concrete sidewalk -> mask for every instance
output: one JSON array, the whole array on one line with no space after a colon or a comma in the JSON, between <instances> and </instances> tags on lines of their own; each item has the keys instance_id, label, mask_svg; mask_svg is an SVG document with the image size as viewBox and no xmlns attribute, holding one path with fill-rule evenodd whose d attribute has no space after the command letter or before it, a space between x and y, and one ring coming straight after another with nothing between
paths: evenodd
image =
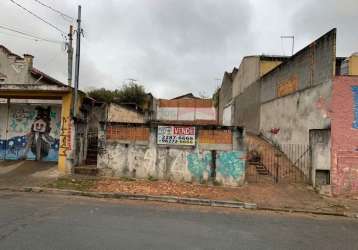
<instances>
[{"instance_id":1,"label":"concrete sidewalk","mask_svg":"<svg viewBox=\"0 0 358 250\"><path fill-rule=\"evenodd\" d=\"M13 187L36 186L41 186L54 181L59 177L59 173L57 169L57 163L52 162L30 161L0 161L0 187Z\"/></svg>"}]
</instances>

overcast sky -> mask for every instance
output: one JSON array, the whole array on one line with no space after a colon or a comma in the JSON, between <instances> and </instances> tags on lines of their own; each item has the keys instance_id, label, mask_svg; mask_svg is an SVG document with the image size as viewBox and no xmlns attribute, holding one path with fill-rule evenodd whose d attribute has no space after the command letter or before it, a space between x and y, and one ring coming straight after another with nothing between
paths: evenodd
<instances>
[{"instance_id":1,"label":"overcast sky","mask_svg":"<svg viewBox=\"0 0 358 250\"><path fill-rule=\"evenodd\" d=\"M358 0L352 0L216 0L43 0L39 0L73 17L77 15L77 5L82 4L82 12L84 35L81 52L80 87L85 90L92 87L118 88L129 78L137 79L146 89L157 97L169 98L188 93L211 95L218 83L218 78L222 78L224 71L231 71L234 66L238 66L243 56L255 54L290 54L291 42L280 38L281 35L295 35L295 51L297 51L332 28L337 27L338 31L337 42L337 56L347 56L358 49L357 21L358 17ZM63 45L24 39L19 35L0 29L0 43L19 55L27 53L35 56L35 66L65 83L67 78L67 56ZM48 39L63 40L59 31L30 15L9 0L0 0L0 25L9 27ZM70 22L56 13L41 5L35 0L14 0L63 30L67 32Z\"/></svg>"}]
</instances>

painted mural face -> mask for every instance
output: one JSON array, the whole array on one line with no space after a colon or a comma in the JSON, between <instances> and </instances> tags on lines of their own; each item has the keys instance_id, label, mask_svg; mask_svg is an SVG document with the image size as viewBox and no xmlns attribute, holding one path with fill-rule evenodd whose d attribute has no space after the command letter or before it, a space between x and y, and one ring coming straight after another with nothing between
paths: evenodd
<instances>
[{"instance_id":1,"label":"painted mural face","mask_svg":"<svg viewBox=\"0 0 358 250\"><path fill-rule=\"evenodd\" d=\"M61 105L51 104L41 104L37 105L18 103L11 103L10 106L0 103L0 117L4 114L8 114L7 119L0 119L0 160L24 160L22 159L33 160L40 159L43 161L58 161L59 144L59 140L61 129Z\"/></svg>"},{"instance_id":2,"label":"painted mural face","mask_svg":"<svg viewBox=\"0 0 358 250\"><path fill-rule=\"evenodd\" d=\"M36 132L44 133L46 130L47 125L45 121L41 119L36 121L33 124L33 131Z\"/></svg>"},{"instance_id":3,"label":"painted mural face","mask_svg":"<svg viewBox=\"0 0 358 250\"><path fill-rule=\"evenodd\" d=\"M27 154L30 150L36 156L35 160L40 160L47 156L48 156L49 152L51 148L51 144L53 144L55 140L50 134L51 130L51 119L50 115L51 111L51 107L44 108L42 107L36 107L37 113L35 118L31 127L31 131L27 135L27 142L24 153L21 158L26 159Z\"/></svg>"}]
</instances>

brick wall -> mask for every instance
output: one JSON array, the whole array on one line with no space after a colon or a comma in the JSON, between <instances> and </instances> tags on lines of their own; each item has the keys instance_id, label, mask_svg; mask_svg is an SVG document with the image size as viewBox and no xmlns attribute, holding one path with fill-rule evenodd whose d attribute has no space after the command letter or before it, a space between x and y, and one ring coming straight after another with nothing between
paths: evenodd
<instances>
[{"instance_id":1,"label":"brick wall","mask_svg":"<svg viewBox=\"0 0 358 250\"><path fill-rule=\"evenodd\" d=\"M211 99L195 99L180 99L170 100L160 99L158 103L157 114L157 120L162 121L191 121L191 124L215 124L217 122L216 115L216 110ZM200 123L200 121L208 121L203 123Z\"/></svg>"},{"instance_id":2,"label":"brick wall","mask_svg":"<svg viewBox=\"0 0 358 250\"><path fill-rule=\"evenodd\" d=\"M199 144L232 144L232 131L230 130L199 130L199 134L198 136L199 140Z\"/></svg>"},{"instance_id":3,"label":"brick wall","mask_svg":"<svg viewBox=\"0 0 358 250\"><path fill-rule=\"evenodd\" d=\"M106 138L110 140L119 140L138 141L148 141L149 139L150 132L149 128L143 127L108 127L106 134Z\"/></svg>"},{"instance_id":4,"label":"brick wall","mask_svg":"<svg viewBox=\"0 0 358 250\"><path fill-rule=\"evenodd\" d=\"M201 108L209 108L213 106L213 103L211 99L176 99L172 100L160 99L159 102L159 107L182 107Z\"/></svg>"},{"instance_id":5,"label":"brick wall","mask_svg":"<svg viewBox=\"0 0 358 250\"><path fill-rule=\"evenodd\" d=\"M358 97L356 96L354 88L358 88L358 77L345 77L341 76L334 79L331 107L331 130L332 144L331 153L332 157L331 162L331 176L332 190L333 194L337 195L354 193L358 192L358 129L355 125L358 106Z\"/></svg>"}]
</instances>

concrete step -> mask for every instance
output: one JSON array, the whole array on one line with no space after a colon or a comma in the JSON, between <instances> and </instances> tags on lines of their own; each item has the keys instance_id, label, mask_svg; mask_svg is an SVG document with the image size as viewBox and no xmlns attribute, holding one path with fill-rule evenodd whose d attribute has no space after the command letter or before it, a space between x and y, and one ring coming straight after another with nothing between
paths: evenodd
<instances>
[{"instance_id":1,"label":"concrete step","mask_svg":"<svg viewBox=\"0 0 358 250\"><path fill-rule=\"evenodd\" d=\"M79 166L74 168L74 173L76 174L85 175L96 176L98 173L98 168L94 165L91 165L87 166Z\"/></svg>"}]
</instances>

